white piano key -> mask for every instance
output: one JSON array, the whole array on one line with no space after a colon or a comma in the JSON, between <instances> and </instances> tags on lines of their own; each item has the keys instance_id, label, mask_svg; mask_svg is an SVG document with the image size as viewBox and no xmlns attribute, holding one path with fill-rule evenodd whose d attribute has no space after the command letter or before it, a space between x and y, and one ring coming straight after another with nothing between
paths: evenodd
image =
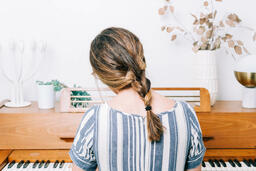
<instances>
[{"instance_id":1,"label":"white piano key","mask_svg":"<svg viewBox=\"0 0 256 171\"><path fill-rule=\"evenodd\" d=\"M21 167L23 168L23 171L32 171L32 167L34 163L29 163L29 165L25 168Z\"/></svg>"},{"instance_id":2,"label":"white piano key","mask_svg":"<svg viewBox=\"0 0 256 171\"><path fill-rule=\"evenodd\" d=\"M254 169L252 167L248 167L245 163L241 161L240 164L241 162L242 167L242 171L252 171Z\"/></svg>"},{"instance_id":3,"label":"white piano key","mask_svg":"<svg viewBox=\"0 0 256 171\"><path fill-rule=\"evenodd\" d=\"M237 171L237 167L233 167L229 162L225 162L227 166L227 170L230 171Z\"/></svg>"},{"instance_id":4,"label":"white piano key","mask_svg":"<svg viewBox=\"0 0 256 171\"><path fill-rule=\"evenodd\" d=\"M205 171L214 171L214 167L211 166L209 162L205 162L206 168L205 166Z\"/></svg>"},{"instance_id":5,"label":"white piano key","mask_svg":"<svg viewBox=\"0 0 256 171\"><path fill-rule=\"evenodd\" d=\"M53 169L53 167L54 163L50 163L46 169L46 171L52 171Z\"/></svg>"},{"instance_id":6,"label":"white piano key","mask_svg":"<svg viewBox=\"0 0 256 171\"><path fill-rule=\"evenodd\" d=\"M15 171L19 168L17 168L18 163L15 163L10 170L9 168L8 171Z\"/></svg>"},{"instance_id":7,"label":"white piano key","mask_svg":"<svg viewBox=\"0 0 256 171\"><path fill-rule=\"evenodd\" d=\"M64 171L72 171L72 163L65 163L65 167Z\"/></svg>"}]
</instances>

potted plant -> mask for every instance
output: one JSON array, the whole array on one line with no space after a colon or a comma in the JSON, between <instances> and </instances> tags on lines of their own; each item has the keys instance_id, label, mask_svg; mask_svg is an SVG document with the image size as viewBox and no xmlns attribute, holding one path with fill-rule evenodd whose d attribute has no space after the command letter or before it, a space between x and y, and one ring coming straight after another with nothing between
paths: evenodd
<instances>
[{"instance_id":1,"label":"potted plant","mask_svg":"<svg viewBox=\"0 0 256 171\"><path fill-rule=\"evenodd\" d=\"M179 21L175 14L175 8L171 0L166 0L166 5L162 7L158 10L159 15L171 15L175 19L177 24L169 25L165 25L161 27L161 30L166 32L171 35L171 41L174 41L181 35L192 42L192 50L196 55L195 65L196 67L196 79L198 83L198 86L204 87L208 89L211 97L211 105L215 105L218 89L216 59L215 51L222 47L223 47L226 53L231 55L235 60L240 56L250 54L248 50L245 48L244 43L240 40L235 39L232 33L230 28L241 28L246 29L252 32L252 37L255 42L256 38L256 34L253 28L247 27L241 25L241 20L236 13L231 13L227 14L220 19L217 19L217 11L215 8L215 3L222 2L222 0L207 0L203 1L203 8L199 15L191 14L194 19L191 31L186 28L183 23Z\"/></svg>"},{"instance_id":2,"label":"potted plant","mask_svg":"<svg viewBox=\"0 0 256 171\"><path fill-rule=\"evenodd\" d=\"M51 80L53 81L46 82L40 81L36 81L37 85L38 99L38 107L41 109L47 109L54 108L55 104L55 92L57 92L61 90L63 88L67 87L67 86L57 80Z\"/></svg>"}]
</instances>

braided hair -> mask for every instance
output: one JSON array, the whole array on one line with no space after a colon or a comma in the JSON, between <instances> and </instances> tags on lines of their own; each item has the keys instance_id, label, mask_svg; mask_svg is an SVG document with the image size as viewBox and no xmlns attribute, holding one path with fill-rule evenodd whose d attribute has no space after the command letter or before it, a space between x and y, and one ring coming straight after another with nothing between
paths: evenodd
<instances>
[{"instance_id":1,"label":"braided hair","mask_svg":"<svg viewBox=\"0 0 256 171\"><path fill-rule=\"evenodd\" d=\"M143 101L145 105L145 109L147 113L147 123L148 137L150 141L159 141L163 132L163 126L158 116L152 112L151 101L152 101L151 84L150 80L146 77L145 73L146 65L144 54L143 47L137 36L125 29L112 27L104 30L92 41L90 51L90 61L93 71L103 83L107 85L112 89L118 91L128 88L133 88L139 95Z\"/></svg>"}]
</instances>

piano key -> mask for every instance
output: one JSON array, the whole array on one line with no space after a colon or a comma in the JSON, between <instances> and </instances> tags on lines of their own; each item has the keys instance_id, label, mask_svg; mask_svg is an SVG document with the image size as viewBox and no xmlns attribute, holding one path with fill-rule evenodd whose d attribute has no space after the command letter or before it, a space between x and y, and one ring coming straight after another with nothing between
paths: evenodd
<instances>
[{"instance_id":1,"label":"piano key","mask_svg":"<svg viewBox=\"0 0 256 171\"><path fill-rule=\"evenodd\" d=\"M215 171L222 171L223 169L221 166L219 161L215 159L213 161L215 165Z\"/></svg>"},{"instance_id":2,"label":"piano key","mask_svg":"<svg viewBox=\"0 0 256 171\"><path fill-rule=\"evenodd\" d=\"M59 162L60 161L56 160L53 166L53 168L57 168L57 167L59 163Z\"/></svg>"},{"instance_id":3,"label":"piano key","mask_svg":"<svg viewBox=\"0 0 256 171\"><path fill-rule=\"evenodd\" d=\"M241 167L241 163L236 159L234 159L234 163L239 167Z\"/></svg>"},{"instance_id":4,"label":"piano key","mask_svg":"<svg viewBox=\"0 0 256 171\"><path fill-rule=\"evenodd\" d=\"M12 162L8 164L8 169L13 167L13 166L15 163L14 159Z\"/></svg>"},{"instance_id":5,"label":"piano key","mask_svg":"<svg viewBox=\"0 0 256 171\"><path fill-rule=\"evenodd\" d=\"M30 161L28 159L23 166L23 168L27 168L30 163Z\"/></svg>"},{"instance_id":6,"label":"piano key","mask_svg":"<svg viewBox=\"0 0 256 171\"><path fill-rule=\"evenodd\" d=\"M229 161L224 163L226 164L226 170L229 171L236 171L237 169L237 167L233 165L231 165Z\"/></svg>"},{"instance_id":7,"label":"piano key","mask_svg":"<svg viewBox=\"0 0 256 171\"><path fill-rule=\"evenodd\" d=\"M12 168L8 169L8 171L17 171L18 169L17 170L18 163L15 163Z\"/></svg>"},{"instance_id":8,"label":"piano key","mask_svg":"<svg viewBox=\"0 0 256 171\"><path fill-rule=\"evenodd\" d=\"M221 166L218 160L215 159L213 162L218 166L216 167L221 167Z\"/></svg>"},{"instance_id":9,"label":"piano key","mask_svg":"<svg viewBox=\"0 0 256 171\"><path fill-rule=\"evenodd\" d=\"M35 164L30 162L27 166L27 167L22 169L22 171L37 171L37 169L33 168L33 164Z\"/></svg>"},{"instance_id":10,"label":"piano key","mask_svg":"<svg viewBox=\"0 0 256 171\"><path fill-rule=\"evenodd\" d=\"M232 167L236 167L235 163L230 159L228 161Z\"/></svg>"},{"instance_id":11,"label":"piano key","mask_svg":"<svg viewBox=\"0 0 256 171\"><path fill-rule=\"evenodd\" d=\"M250 162L245 159L243 161L243 163L244 163L249 167L251 167L251 164L249 163Z\"/></svg>"},{"instance_id":12,"label":"piano key","mask_svg":"<svg viewBox=\"0 0 256 171\"><path fill-rule=\"evenodd\" d=\"M65 163L63 167L63 170L66 171L71 171L72 169L72 163Z\"/></svg>"},{"instance_id":13,"label":"piano key","mask_svg":"<svg viewBox=\"0 0 256 171\"><path fill-rule=\"evenodd\" d=\"M246 163L245 165L245 162L240 162L242 166L243 171L252 171L253 169L253 167L249 167Z\"/></svg>"},{"instance_id":14,"label":"piano key","mask_svg":"<svg viewBox=\"0 0 256 171\"><path fill-rule=\"evenodd\" d=\"M58 169L54 168L54 163L49 163L48 168L47 166L46 171L54 171Z\"/></svg>"},{"instance_id":15,"label":"piano key","mask_svg":"<svg viewBox=\"0 0 256 171\"><path fill-rule=\"evenodd\" d=\"M252 164L255 168L256 166L256 159L253 161L252 159Z\"/></svg>"},{"instance_id":16,"label":"piano key","mask_svg":"<svg viewBox=\"0 0 256 171\"><path fill-rule=\"evenodd\" d=\"M202 168L202 171L213 171L214 169L210 164L209 162L205 162L205 166L207 167Z\"/></svg>"},{"instance_id":17,"label":"piano key","mask_svg":"<svg viewBox=\"0 0 256 171\"><path fill-rule=\"evenodd\" d=\"M211 167L215 167L215 165L211 159L209 159L208 162L210 163Z\"/></svg>"},{"instance_id":18,"label":"piano key","mask_svg":"<svg viewBox=\"0 0 256 171\"><path fill-rule=\"evenodd\" d=\"M65 161L63 160L62 160L59 166L59 168L62 168L64 165Z\"/></svg>"},{"instance_id":19,"label":"piano key","mask_svg":"<svg viewBox=\"0 0 256 171\"><path fill-rule=\"evenodd\" d=\"M39 163L39 161L37 159L35 163L34 162L32 168L36 168Z\"/></svg>"},{"instance_id":20,"label":"piano key","mask_svg":"<svg viewBox=\"0 0 256 171\"><path fill-rule=\"evenodd\" d=\"M204 160L203 162L202 160L202 167L206 167L205 164Z\"/></svg>"},{"instance_id":21,"label":"piano key","mask_svg":"<svg viewBox=\"0 0 256 171\"><path fill-rule=\"evenodd\" d=\"M45 162L43 159L39 164L38 168L40 168L38 169L42 168Z\"/></svg>"},{"instance_id":22,"label":"piano key","mask_svg":"<svg viewBox=\"0 0 256 171\"><path fill-rule=\"evenodd\" d=\"M251 167L256 167L256 163L254 163L252 159L249 159L248 162L250 163Z\"/></svg>"},{"instance_id":23,"label":"piano key","mask_svg":"<svg viewBox=\"0 0 256 171\"><path fill-rule=\"evenodd\" d=\"M22 168L20 167L24 164L24 160L22 160L18 163L17 168Z\"/></svg>"},{"instance_id":24,"label":"piano key","mask_svg":"<svg viewBox=\"0 0 256 171\"><path fill-rule=\"evenodd\" d=\"M44 166L44 168L47 168L49 166L50 162L51 161L47 160Z\"/></svg>"},{"instance_id":25,"label":"piano key","mask_svg":"<svg viewBox=\"0 0 256 171\"><path fill-rule=\"evenodd\" d=\"M223 159L221 159L219 160L221 165L223 166L221 167L227 167L227 166Z\"/></svg>"}]
</instances>

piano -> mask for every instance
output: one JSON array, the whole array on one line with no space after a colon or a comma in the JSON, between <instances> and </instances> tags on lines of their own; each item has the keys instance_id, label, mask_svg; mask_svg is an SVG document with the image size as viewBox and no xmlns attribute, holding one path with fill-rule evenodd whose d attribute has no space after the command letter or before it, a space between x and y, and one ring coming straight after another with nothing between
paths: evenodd
<instances>
[{"instance_id":1,"label":"piano","mask_svg":"<svg viewBox=\"0 0 256 171\"><path fill-rule=\"evenodd\" d=\"M0 109L0 170L8 171L31 170L29 171L52 170L71 170L71 161L69 157L68 152L73 140L77 127L80 122L83 113L60 113L58 109L42 110L38 109L35 102L30 107L17 109L4 107ZM202 166L202 171L248 171L256 171L256 109L245 109L241 107L241 102L237 101L217 101L213 108L212 107L210 112L201 112L197 114L202 129L204 142L207 149Z\"/></svg>"}]
</instances>

